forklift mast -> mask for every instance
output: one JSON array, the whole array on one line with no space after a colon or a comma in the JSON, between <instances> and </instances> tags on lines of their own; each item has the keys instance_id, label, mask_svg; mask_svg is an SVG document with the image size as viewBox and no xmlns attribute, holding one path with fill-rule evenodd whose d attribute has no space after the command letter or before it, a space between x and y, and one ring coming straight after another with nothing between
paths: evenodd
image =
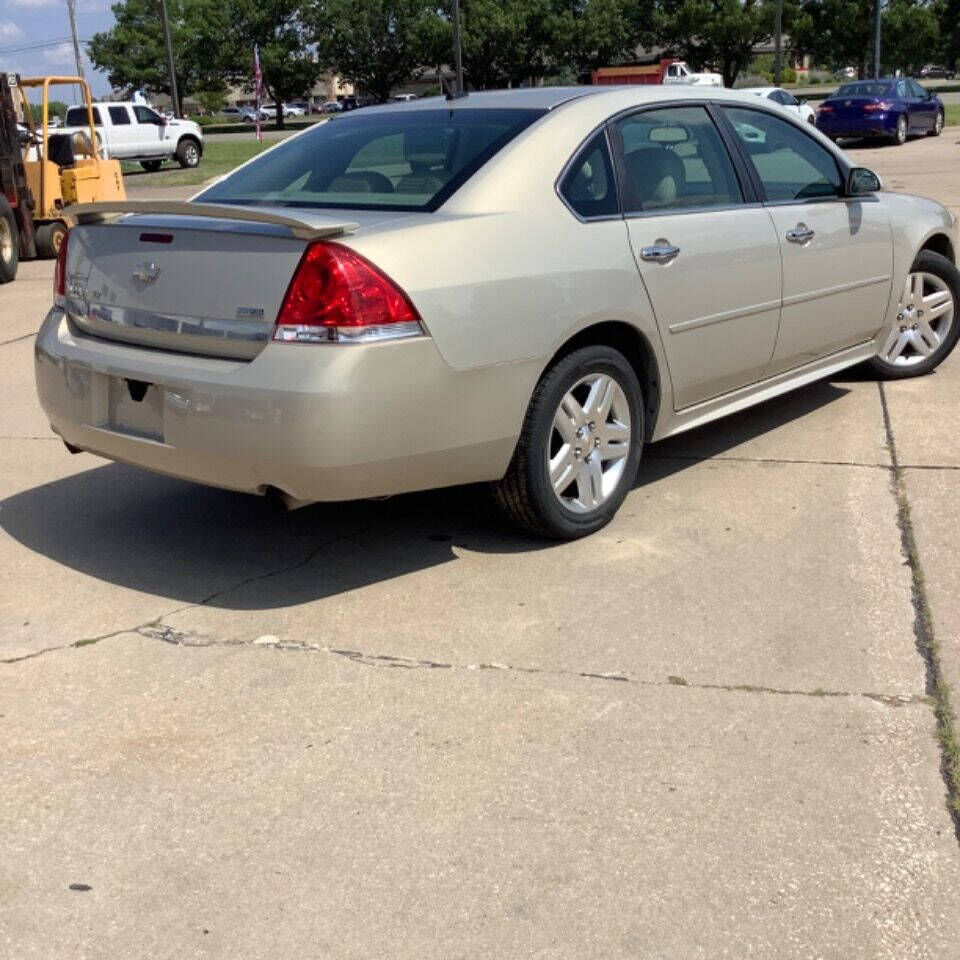
<instances>
[{"instance_id":1,"label":"forklift mast","mask_svg":"<svg viewBox=\"0 0 960 960\"><path fill-rule=\"evenodd\" d=\"M11 88L19 86L18 75L0 72L0 190L11 208L17 225L19 237L19 256L23 259L28 259L36 256L33 214L35 202L28 185L23 159L23 149L17 131L18 120Z\"/></svg>"}]
</instances>

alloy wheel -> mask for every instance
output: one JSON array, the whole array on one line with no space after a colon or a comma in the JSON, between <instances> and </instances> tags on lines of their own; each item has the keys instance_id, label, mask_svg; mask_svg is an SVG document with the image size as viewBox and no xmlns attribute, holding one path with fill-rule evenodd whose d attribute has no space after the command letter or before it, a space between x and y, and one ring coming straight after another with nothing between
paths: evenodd
<instances>
[{"instance_id":1,"label":"alloy wheel","mask_svg":"<svg viewBox=\"0 0 960 960\"><path fill-rule=\"evenodd\" d=\"M907 136L907 124L906 117L901 115L897 120L896 133L895 137L898 144L902 144L905 143Z\"/></svg>"},{"instance_id":2,"label":"alloy wheel","mask_svg":"<svg viewBox=\"0 0 960 960\"><path fill-rule=\"evenodd\" d=\"M938 112L936 117L934 131L936 135L941 135L944 124L944 116L942 112Z\"/></svg>"},{"instance_id":3,"label":"alloy wheel","mask_svg":"<svg viewBox=\"0 0 960 960\"><path fill-rule=\"evenodd\" d=\"M928 272L913 272L907 275L898 310L897 321L880 354L880 359L890 364L900 366L910 366L924 362L938 349L948 336L955 320L955 306L953 294L947 284L940 277Z\"/></svg>"},{"instance_id":4,"label":"alloy wheel","mask_svg":"<svg viewBox=\"0 0 960 960\"><path fill-rule=\"evenodd\" d=\"M597 509L617 490L625 470L632 443L632 428L629 404L623 389L613 377L605 373L594 373L581 378L564 396L555 413L546 456L550 483L556 496L564 507L575 513L586 513Z\"/></svg>"}]
</instances>

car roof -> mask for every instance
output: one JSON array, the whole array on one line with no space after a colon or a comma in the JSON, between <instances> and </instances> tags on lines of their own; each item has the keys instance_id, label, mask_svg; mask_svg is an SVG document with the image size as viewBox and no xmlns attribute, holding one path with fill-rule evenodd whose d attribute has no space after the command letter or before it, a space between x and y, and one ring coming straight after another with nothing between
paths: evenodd
<instances>
[{"instance_id":1,"label":"car roof","mask_svg":"<svg viewBox=\"0 0 960 960\"><path fill-rule=\"evenodd\" d=\"M622 99L623 93L630 92L632 101L639 105L664 101L718 99L751 103L756 95L748 90L732 90L720 87L692 85L628 85L613 85L549 87L472 92L460 98L449 100L439 97L422 97L413 101L380 105L365 108L365 112L374 111L412 111L442 108L455 110L520 108L550 110L572 101L588 98L595 102L608 98Z\"/></svg>"},{"instance_id":2,"label":"car roof","mask_svg":"<svg viewBox=\"0 0 960 960\"><path fill-rule=\"evenodd\" d=\"M741 92L750 93L757 95L765 95L780 89L782 88L771 86L765 87L738 88Z\"/></svg>"}]
</instances>

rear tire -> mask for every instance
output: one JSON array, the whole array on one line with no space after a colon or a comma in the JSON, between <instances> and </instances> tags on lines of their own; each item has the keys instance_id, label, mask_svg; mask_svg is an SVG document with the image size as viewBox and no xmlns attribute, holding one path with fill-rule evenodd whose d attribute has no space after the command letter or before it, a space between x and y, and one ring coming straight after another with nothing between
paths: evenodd
<instances>
[{"instance_id":1,"label":"rear tire","mask_svg":"<svg viewBox=\"0 0 960 960\"><path fill-rule=\"evenodd\" d=\"M38 257L45 259L56 259L67 232L67 226L62 221L54 221L38 227L35 237L35 244Z\"/></svg>"},{"instance_id":2,"label":"rear tire","mask_svg":"<svg viewBox=\"0 0 960 960\"><path fill-rule=\"evenodd\" d=\"M16 278L19 259L19 232L13 212L4 196L0 195L0 283L8 283Z\"/></svg>"},{"instance_id":3,"label":"rear tire","mask_svg":"<svg viewBox=\"0 0 960 960\"><path fill-rule=\"evenodd\" d=\"M543 374L531 398L514 455L504 478L491 486L496 502L512 521L537 536L570 541L590 534L605 526L619 509L635 478L644 436L644 404L636 372L621 353L607 346L586 346L559 360Z\"/></svg>"},{"instance_id":4,"label":"rear tire","mask_svg":"<svg viewBox=\"0 0 960 960\"><path fill-rule=\"evenodd\" d=\"M878 355L868 362L882 379L896 380L922 376L937 368L950 354L960 338L960 272L947 258L925 249L919 253L912 266L899 302L897 319Z\"/></svg>"},{"instance_id":5,"label":"rear tire","mask_svg":"<svg viewBox=\"0 0 960 960\"><path fill-rule=\"evenodd\" d=\"M183 137L178 144L176 154L176 159L182 167L188 169L197 167L200 162L201 154L200 147L196 140L190 137Z\"/></svg>"},{"instance_id":6,"label":"rear tire","mask_svg":"<svg viewBox=\"0 0 960 960\"><path fill-rule=\"evenodd\" d=\"M158 159L150 160L141 161L140 164L145 171L151 173L159 171L163 161Z\"/></svg>"},{"instance_id":7,"label":"rear tire","mask_svg":"<svg viewBox=\"0 0 960 960\"><path fill-rule=\"evenodd\" d=\"M893 143L896 145L901 146L907 141L907 119L905 115L900 115L897 119L897 123L896 130L893 136Z\"/></svg>"}]
</instances>

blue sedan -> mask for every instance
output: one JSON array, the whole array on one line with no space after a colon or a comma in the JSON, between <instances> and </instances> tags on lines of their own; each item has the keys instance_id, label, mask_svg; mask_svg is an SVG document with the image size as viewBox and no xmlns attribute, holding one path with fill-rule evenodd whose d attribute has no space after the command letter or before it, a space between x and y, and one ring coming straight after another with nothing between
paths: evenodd
<instances>
[{"instance_id":1,"label":"blue sedan","mask_svg":"<svg viewBox=\"0 0 960 960\"><path fill-rule=\"evenodd\" d=\"M926 90L910 77L859 81L845 84L827 98L820 107L816 121L816 127L833 140L843 137L887 137L897 144L903 144L909 135L916 134L939 136L944 126L944 108L939 96Z\"/></svg>"}]
</instances>

